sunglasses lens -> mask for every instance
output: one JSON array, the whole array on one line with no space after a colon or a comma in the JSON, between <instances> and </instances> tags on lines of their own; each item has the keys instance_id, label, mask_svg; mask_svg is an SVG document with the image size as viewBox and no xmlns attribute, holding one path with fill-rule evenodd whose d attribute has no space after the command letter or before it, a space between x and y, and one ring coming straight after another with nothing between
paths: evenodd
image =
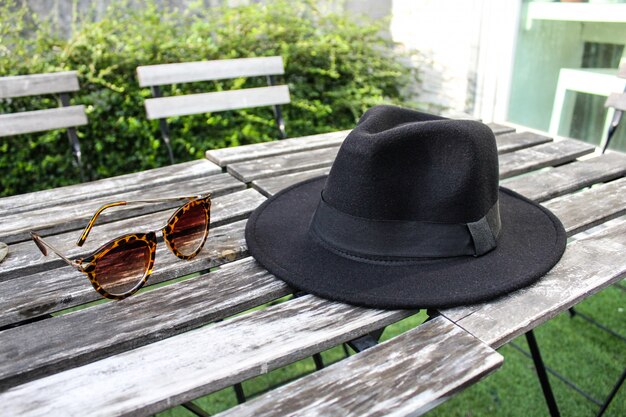
<instances>
[{"instance_id":1,"label":"sunglasses lens","mask_svg":"<svg viewBox=\"0 0 626 417\"><path fill-rule=\"evenodd\" d=\"M180 211L177 222L175 224L172 233L171 241L179 253L185 256L191 256L199 250L205 239L208 232L208 221L205 208L202 204L192 203L187 210L183 214L184 206Z\"/></svg>"},{"instance_id":2,"label":"sunglasses lens","mask_svg":"<svg viewBox=\"0 0 626 417\"><path fill-rule=\"evenodd\" d=\"M133 290L136 286L140 284L149 267L150 257L150 249L146 241L135 240L130 242L122 243L108 252L101 258L97 260L95 272L96 279L101 287L108 293L112 295L123 295Z\"/></svg>"}]
</instances>

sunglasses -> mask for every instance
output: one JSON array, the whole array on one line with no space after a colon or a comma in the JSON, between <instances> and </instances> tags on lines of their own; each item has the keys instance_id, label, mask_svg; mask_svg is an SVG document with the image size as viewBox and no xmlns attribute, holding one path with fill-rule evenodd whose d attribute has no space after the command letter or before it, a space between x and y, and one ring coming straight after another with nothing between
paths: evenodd
<instances>
[{"instance_id":1,"label":"sunglasses","mask_svg":"<svg viewBox=\"0 0 626 417\"><path fill-rule=\"evenodd\" d=\"M105 298L121 300L135 293L145 284L153 269L157 242L156 233L160 230L167 245L174 255L183 260L193 259L201 250L209 233L211 199L209 194L199 196L148 200L122 201L104 205L97 210L82 233L76 244L82 247L98 216L105 210L111 207L140 203L158 203L174 201L189 201L173 213L163 228L145 233L136 233L120 236L108 242L86 257L72 260L68 258L35 233L31 232L32 239L45 257L50 249L69 265L86 274L95 290Z\"/></svg>"}]
</instances>

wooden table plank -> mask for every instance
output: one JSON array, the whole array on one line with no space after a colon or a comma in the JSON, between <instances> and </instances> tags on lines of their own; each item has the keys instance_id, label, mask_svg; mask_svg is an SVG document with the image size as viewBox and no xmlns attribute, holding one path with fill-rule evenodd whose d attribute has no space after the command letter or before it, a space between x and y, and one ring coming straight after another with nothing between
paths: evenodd
<instances>
[{"instance_id":1,"label":"wooden table plank","mask_svg":"<svg viewBox=\"0 0 626 417\"><path fill-rule=\"evenodd\" d=\"M626 214L626 178L620 178L620 179L607 183L597 185L592 188L578 193L566 195L544 202L543 205L557 215L563 224L567 224L568 234L570 236L600 224L604 223L620 216Z\"/></svg>"},{"instance_id":2,"label":"wooden table plank","mask_svg":"<svg viewBox=\"0 0 626 417\"><path fill-rule=\"evenodd\" d=\"M502 185L530 198L540 202L584 188L596 183L612 180L626 175L626 155L617 153L610 153L582 161L578 161L543 172L533 173L523 177L516 178L506 181Z\"/></svg>"},{"instance_id":3,"label":"wooden table plank","mask_svg":"<svg viewBox=\"0 0 626 417\"><path fill-rule=\"evenodd\" d=\"M221 173L221 168L206 160L196 160L188 162L94 181L30 193L0 198L0 215L2 216L36 210L60 204L66 204L72 202L78 202L100 197L153 187L198 178L202 178Z\"/></svg>"},{"instance_id":4,"label":"wooden table plank","mask_svg":"<svg viewBox=\"0 0 626 417\"><path fill-rule=\"evenodd\" d=\"M246 183L259 179L306 170L330 166L333 162L340 147L330 147L314 150L287 154L258 159L250 161L230 164L227 168L227 171L236 178Z\"/></svg>"},{"instance_id":5,"label":"wooden table plank","mask_svg":"<svg viewBox=\"0 0 626 417\"><path fill-rule=\"evenodd\" d=\"M222 167L226 166L233 163L272 156L318 149L328 147L335 147L340 145L351 130L340 131L287 139L275 141L206 151L206 158Z\"/></svg>"},{"instance_id":6,"label":"wooden table plank","mask_svg":"<svg viewBox=\"0 0 626 417\"><path fill-rule=\"evenodd\" d=\"M327 167L299 172L267 178L252 181L251 186L262 194L269 197L275 194L281 190L287 187L314 177L325 175L329 173L331 166Z\"/></svg>"},{"instance_id":7,"label":"wooden table plank","mask_svg":"<svg viewBox=\"0 0 626 417\"><path fill-rule=\"evenodd\" d=\"M444 310L441 313L484 342L496 348L548 320L587 297L598 292L609 285L623 278L626 272L626 219L602 231L573 242L569 244L562 259L549 273L533 285L487 303Z\"/></svg>"},{"instance_id":8,"label":"wooden table plank","mask_svg":"<svg viewBox=\"0 0 626 417\"><path fill-rule=\"evenodd\" d=\"M96 225L93 229L86 243L81 248L75 244L80 232L76 230L47 237L48 241L71 258L85 256L113 238L128 233L135 233L139 231L158 230L164 225L175 210L170 209L137 217ZM30 240L10 245L10 253L0 266L0 282L17 277L66 265L61 259L53 255L45 257ZM222 225L244 219L259 205L266 199L254 190L248 189L212 199L210 234L207 247L212 244L212 230ZM160 233L157 240L162 241Z\"/></svg>"},{"instance_id":9,"label":"wooden table plank","mask_svg":"<svg viewBox=\"0 0 626 417\"><path fill-rule=\"evenodd\" d=\"M386 416L417 416L425 413L502 365L503 357L442 317L438 317L401 335L297 381L281 387L218 415L222 417L281 416L339 416L348 414L363 417Z\"/></svg>"},{"instance_id":10,"label":"wooden table plank","mask_svg":"<svg viewBox=\"0 0 626 417\"><path fill-rule=\"evenodd\" d=\"M200 178L153 187L148 190L142 189L93 199L77 203L61 204L34 211L25 216L22 213L4 216L3 221L0 225L0 239L8 244L29 240L30 236L29 231L36 231L43 236L83 228L97 209L104 204L114 201L192 195L209 192L217 196L247 188L228 174L218 174L204 178ZM98 223L104 223L180 206L180 202L165 202L167 203L138 204L116 207L106 211L99 216ZM3 269L0 263L0 271Z\"/></svg>"},{"instance_id":11,"label":"wooden table plank","mask_svg":"<svg viewBox=\"0 0 626 417\"><path fill-rule=\"evenodd\" d=\"M291 293L286 284L274 277L250 257L224 266L217 271L140 294L118 302L110 302L73 313L6 330L2 334L3 342L0 346L0 357L12 359L0 361L0 390L31 380L39 375L45 375L58 372L157 341L241 312Z\"/></svg>"},{"instance_id":12,"label":"wooden table plank","mask_svg":"<svg viewBox=\"0 0 626 417\"><path fill-rule=\"evenodd\" d=\"M581 156L594 152L595 146L577 140L569 139L565 139L557 142L547 143L500 156L499 160L500 170L500 178L504 179L546 167L560 165L572 161Z\"/></svg>"},{"instance_id":13,"label":"wooden table plank","mask_svg":"<svg viewBox=\"0 0 626 417\"><path fill-rule=\"evenodd\" d=\"M496 139L498 146L498 150L499 154L503 154L513 152L522 149L546 143L552 142L553 138L529 132L521 132L517 133L507 133L497 136Z\"/></svg>"},{"instance_id":14,"label":"wooden table plank","mask_svg":"<svg viewBox=\"0 0 626 417\"><path fill-rule=\"evenodd\" d=\"M0 400L7 415L33 416L66 415L142 415L154 413L288 364L395 322L413 313L405 310L379 310L354 307L308 296L297 299L175 336L123 353L14 387L0 394Z\"/></svg>"},{"instance_id":15,"label":"wooden table plank","mask_svg":"<svg viewBox=\"0 0 626 417\"><path fill-rule=\"evenodd\" d=\"M247 183L256 180L303 171L326 167L332 165L339 148L336 146L303 152L296 148L289 148L293 151L288 154L284 154L235 163L231 163L227 168L228 172L240 180ZM537 145L541 149L536 153L528 153L528 148L502 157L512 169L531 170L540 165L548 166L553 159L557 163L563 163L589 152L593 152L594 147L575 140L568 139L553 147L541 148L549 145ZM513 148L521 149L552 140L548 138L539 140L535 138L529 139L527 135L506 135L504 142L499 141L500 136L495 137L499 152L501 147L508 151ZM551 159L547 152L554 152L555 156ZM533 164L533 158L540 159ZM521 152L520 156L514 156Z\"/></svg>"},{"instance_id":16,"label":"wooden table plank","mask_svg":"<svg viewBox=\"0 0 626 417\"><path fill-rule=\"evenodd\" d=\"M515 132L515 128L508 126L496 123L490 122L492 123L487 123L487 126L493 131L496 136L499 135L508 133Z\"/></svg>"},{"instance_id":17,"label":"wooden table plank","mask_svg":"<svg viewBox=\"0 0 626 417\"><path fill-rule=\"evenodd\" d=\"M94 290L86 277L69 267L63 267L16 278L0 283L0 304L5 310L0 313L0 322L6 325L38 317L91 301L100 300L101 296ZM152 285L193 273L206 271L217 266L240 259L248 255L244 234L246 220L225 225L214 229L204 250L192 260L183 261L173 255L168 249L161 245L157 247L155 267L147 284Z\"/></svg>"}]
</instances>

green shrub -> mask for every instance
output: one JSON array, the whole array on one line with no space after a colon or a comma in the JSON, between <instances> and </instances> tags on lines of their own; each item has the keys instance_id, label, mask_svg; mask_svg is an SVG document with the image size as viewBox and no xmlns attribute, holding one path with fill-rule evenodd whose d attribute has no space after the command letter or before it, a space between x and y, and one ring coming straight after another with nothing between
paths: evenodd
<instances>
[{"instance_id":1,"label":"green shrub","mask_svg":"<svg viewBox=\"0 0 626 417\"><path fill-rule=\"evenodd\" d=\"M141 7L133 8L119 1L111 5L103 19L95 23L86 17L76 23L69 40L56 35L52 24L38 19L10 1L0 6L3 23L0 27L0 76L69 70L78 70L81 90L72 96L72 104L85 104L90 124L77 128L88 179L95 179L162 166L168 163L167 152L161 142L157 121L147 121L142 101L151 96L149 90L138 87L134 71L139 65L260 56L282 55L287 70L282 80L289 85L292 102L283 107L288 137L349 128L368 107L381 102L406 103L405 87L418 81L417 75L394 50L393 42L380 35L381 25L361 20L358 24L343 15L319 12L311 1L277 1L265 6L256 4L243 7L207 9L193 7L184 11L157 8L153 1L145 0ZM78 182L78 173L73 165L65 130L5 138L0 141L1 195L10 195ZM271 107L174 118L169 119L174 154L179 162L203 157L204 150L276 139L277 135ZM237 80L165 86L164 95L258 86L265 85L265 79L251 78ZM55 97L0 100L0 113L56 107Z\"/></svg>"}]
</instances>

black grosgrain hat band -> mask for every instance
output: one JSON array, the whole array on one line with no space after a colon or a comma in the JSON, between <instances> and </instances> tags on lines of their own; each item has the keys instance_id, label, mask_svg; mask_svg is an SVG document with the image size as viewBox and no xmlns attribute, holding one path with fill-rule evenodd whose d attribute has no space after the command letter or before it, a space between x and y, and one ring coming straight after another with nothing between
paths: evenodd
<instances>
[{"instance_id":1,"label":"black grosgrain hat band","mask_svg":"<svg viewBox=\"0 0 626 417\"><path fill-rule=\"evenodd\" d=\"M322 241L328 249L345 254L374 260L381 259L388 260L414 258L440 258L469 255L480 256L496 248L501 225L498 201L488 211L486 215L474 222L453 224L417 221L378 220L359 217L345 213L333 207L326 202L322 194L308 231Z\"/></svg>"}]
</instances>

